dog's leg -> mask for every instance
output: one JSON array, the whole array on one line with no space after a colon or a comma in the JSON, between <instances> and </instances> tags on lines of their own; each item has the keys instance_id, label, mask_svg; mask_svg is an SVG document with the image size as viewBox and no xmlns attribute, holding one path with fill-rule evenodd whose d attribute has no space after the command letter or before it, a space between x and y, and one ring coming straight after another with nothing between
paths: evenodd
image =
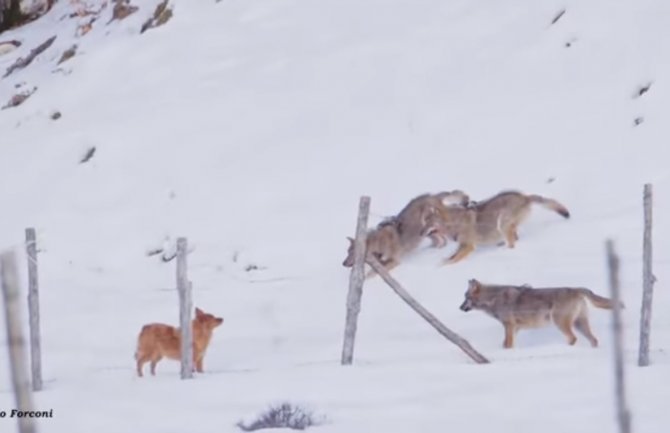
<instances>
[{"instance_id":1,"label":"dog's leg","mask_svg":"<svg viewBox=\"0 0 670 433\"><path fill-rule=\"evenodd\" d=\"M503 347L506 349L513 348L514 344L514 340L516 332L516 327L514 324L507 322L509 323L504 323L505 334L505 338L503 343Z\"/></svg>"},{"instance_id":2,"label":"dog's leg","mask_svg":"<svg viewBox=\"0 0 670 433\"><path fill-rule=\"evenodd\" d=\"M152 357L150 364L150 373L155 376L155 372L157 364L162 358L163 357L159 355Z\"/></svg>"},{"instance_id":3,"label":"dog's leg","mask_svg":"<svg viewBox=\"0 0 670 433\"><path fill-rule=\"evenodd\" d=\"M194 364L195 366L195 371L201 373L203 373L203 366L204 356L199 357L201 358L196 359Z\"/></svg>"},{"instance_id":4,"label":"dog's leg","mask_svg":"<svg viewBox=\"0 0 670 433\"><path fill-rule=\"evenodd\" d=\"M459 247L455 253L448 259L443 262L443 265L455 263L463 259L474 251L475 248L474 245L467 243L460 243Z\"/></svg>"},{"instance_id":5,"label":"dog's leg","mask_svg":"<svg viewBox=\"0 0 670 433\"><path fill-rule=\"evenodd\" d=\"M575 328L583 335L588 339L592 347L598 347L598 341L591 331L590 326L587 315L583 313L574 321Z\"/></svg>"},{"instance_id":6,"label":"dog's leg","mask_svg":"<svg viewBox=\"0 0 670 433\"><path fill-rule=\"evenodd\" d=\"M149 360L144 356L138 356L137 363L137 373L139 377L143 377L143 368L144 364Z\"/></svg>"}]
</instances>

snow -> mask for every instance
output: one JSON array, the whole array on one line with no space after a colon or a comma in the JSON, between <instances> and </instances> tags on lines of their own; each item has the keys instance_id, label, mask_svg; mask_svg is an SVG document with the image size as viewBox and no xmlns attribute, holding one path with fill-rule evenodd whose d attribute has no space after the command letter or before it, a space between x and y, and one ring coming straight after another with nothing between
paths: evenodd
<instances>
[{"instance_id":1,"label":"snow","mask_svg":"<svg viewBox=\"0 0 670 433\"><path fill-rule=\"evenodd\" d=\"M13 249L25 260L21 246L25 227L34 226L39 236L44 390L34 395L37 410L54 409L54 418L39 420L40 432L234 432L236 422L284 399L305 404L330 420L316 432L576 432L615 431L610 313L592 308L591 319L601 347L592 350L583 338L570 348L556 329L520 332L516 349L502 350L503 327L482 313L458 311L469 277L492 283L585 286L607 296L604 239L612 237L621 256L629 400L635 432L665 433L670 417L665 404L670 396L670 331L668 281L670 211L666 114L670 108L670 37L666 21L670 5L662 0L465 1L410 0L233 0L200 2L173 0L175 16L166 25L139 35L139 27L153 11L157 0L134 0L141 10L125 20L108 24L112 12L108 6L86 36L76 37L76 29L86 18L64 18L75 7L63 0L44 18L0 36L1 40L21 39L22 47L0 57L0 72L55 33L55 44L28 67L0 80L0 106L16 93L15 84L39 88L22 106L0 111L0 250ZM372 196L371 224L399 210L416 194L457 188L479 200L509 187L562 201L573 213L569 222L538 207L521 230L515 250L484 248L456 266L437 266L454 248L420 250L392 273L427 308L494 362L477 366L412 312L378 278L366 284L353 366L339 367L349 273L341 264L354 229L359 195ZM179 381L177 362L161 361L157 377L136 378L133 357L138 330L147 322L179 323L174 265L145 254L156 247L172 248L179 235L190 239L189 278L193 281L195 305L225 318L205 357L205 373L188 382ZM652 366L636 367L641 292L642 184L654 183L654 269L657 279L652 327ZM0 367L0 411L15 407L7 368ZM56 67L63 50L79 44L76 57ZM13 431L16 419L0 418L0 431ZM90 162L78 164L91 146L97 150ZM567 13L553 26L550 22L563 7ZM652 83L648 93L634 97L640 87ZM56 122L48 117L54 109L63 114ZM7 365L6 350L0 350L0 365ZM95 11L102 1L89 0Z\"/></svg>"}]
</instances>

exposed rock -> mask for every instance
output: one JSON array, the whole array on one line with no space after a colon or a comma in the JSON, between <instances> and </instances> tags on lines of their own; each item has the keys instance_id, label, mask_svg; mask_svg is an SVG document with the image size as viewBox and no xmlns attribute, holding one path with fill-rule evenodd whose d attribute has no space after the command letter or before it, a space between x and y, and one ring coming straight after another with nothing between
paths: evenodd
<instances>
[{"instance_id":1,"label":"exposed rock","mask_svg":"<svg viewBox=\"0 0 670 433\"><path fill-rule=\"evenodd\" d=\"M96 151L96 147L94 146L90 148L89 148L83 157L80 161L80 163L85 163L89 161L94 155Z\"/></svg>"},{"instance_id":2,"label":"exposed rock","mask_svg":"<svg viewBox=\"0 0 670 433\"><path fill-rule=\"evenodd\" d=\"M35 86L32 90L19 93L11 97L9 101L2 108L3 110L9 108L16 107L24 103L37 89Z\"/></svg>"},{"instance_id":3,"label":"exposed rock","mask_svg":"<svg viewBox=\"0 0 670 433\"><path fill-rule=\"evenodd\" d=\"M172 9L168 7L169 0L165 0L158 4L155 10L153 15L144 23L140 31L141 34L152 28L158 27L168 22L172 18L173 14Z\"/></svg>"},{"instance_id":4,"label":"exposed rock","mask_svg":"<svg viewBox=\"0 0 670 433\"><path fill-rule=\"evenodd\" d=\"M112 17L108 23L108 24L115 20L121 21L139 10L138 7L130 4L130 0L114 0L115 4L113 10Z\"/></svg>"},{"instance_id":5,"label":"exposed rock","mask_svg":"<svg viewBox=\"0 0 670 433\"><path fill-rule=\"evenodd\" d=\"M59 65L75 56L78 46L75 44L64 52L63 53L59 61L58 62Z\"/></svg>"}]
</instances>

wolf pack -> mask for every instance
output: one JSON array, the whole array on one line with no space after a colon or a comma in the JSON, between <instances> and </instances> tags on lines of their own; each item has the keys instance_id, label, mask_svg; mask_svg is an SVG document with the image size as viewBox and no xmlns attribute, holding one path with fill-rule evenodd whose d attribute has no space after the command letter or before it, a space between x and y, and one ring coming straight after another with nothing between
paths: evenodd
<instances>
[{"instance_id":1,"label":"wolf pack","mask_svg":"<svg viewBox=\"0 0 670 433\"><path fill-rule=\"evenodd\" d=\"M364 257L373 257L388 271L398 266L410 254L418 249L427 239L432 248L444 248L450 241L459 245L450 257L443 259L442 264L449 265L457 263L469 256L480 246L490 245L513 248L519 240L518 229L530 214L533 205L538 205L554 212L568 220L571 214L564 205L551 198L509 190L501 192L482 201L474 201L461 189L431 194L423 194L414 198L396 215L383 219L378 225L367 232ZM598 295L584 287L553 287L535 288L527 284L520 286L513 285L485 284L473 278L468 281L465 299L460 307L461 311L481 310L500 322L504 329L503 348L513 348L515 337L519 330L543 327L553 323L565 336L570 346L577 342L575 330L586 338L593 347L598 347L598 342L589 325L587 300L597 308L610 309L615 307L612 300ZM180 360L181 333L179 328L160 323L152 323L144 326L139 334L135 356L138 376L142 377L145 363L150 363L150 373L154 376L157 363L163 358ZM214 330L223 323L223 319L196 308L192 323L193 343L193 367L195 372L203 372L203 360ZM342 265L349 268L354 265L355 241L349 236L349 249ZM374 277L376 273L371 268L366 275L366 279Z\"/></svg>"},{"instance_id":2,"label":"wolf pack","mask_svg":"<svg viewBox=\"0 0 670 433\"><path fill-rule=\"evenodd\" d=\"M518 228L528 217L534 204L539 205L556 213L567 220L571 215L566 207L556 200L538 195L507 190L481 201L473 201L462 189L431 194L425 194L415 197L396 215L384 219L374 228L368 231L365 244L366 256L372 256L388 271L398 266L405 257L417 249L427 238L432 248L443 248L451 241L458 244L456 251L448 258L443 259L442 264L447 265L457 263L472 254L478 246L491 245L514 247L519 240ZM612 300L598 295L584 287L557 287L535 288L527 284L520 286L483 283L474 278L469 280L464 301L460 307L461 311L481 310L501 322L504 328L503 348L513 348L516 333L521 329L545 327L553 322L565 336L570 345L574 345L577 340L574 330L583 335L594 348L599 344L589 325L587 299L597 308L610 309L614 307ZM352 267L354 263L354 239L349 237L349 249L342 266ZM366 278L372 278L376 273L372 269L366 274Z\"/></svg>"}]
</instances>

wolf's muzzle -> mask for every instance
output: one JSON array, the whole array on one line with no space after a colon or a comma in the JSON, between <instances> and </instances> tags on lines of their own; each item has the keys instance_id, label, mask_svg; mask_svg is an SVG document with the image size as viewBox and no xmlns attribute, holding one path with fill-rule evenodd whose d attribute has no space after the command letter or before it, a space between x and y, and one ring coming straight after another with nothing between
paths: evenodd
<instances>
[{"instance_id":1,"label":"wolf's muzzle","mask_svg":"<svg viewBox=\"0 0 670 433\"><path fill-rule=\"evenodd\" d=\"M460 310L461 310L466 312L471 310L472 308L471 302L469 300L465 300L461 306L460 305Z\"/></svg>"}]
</instances>

